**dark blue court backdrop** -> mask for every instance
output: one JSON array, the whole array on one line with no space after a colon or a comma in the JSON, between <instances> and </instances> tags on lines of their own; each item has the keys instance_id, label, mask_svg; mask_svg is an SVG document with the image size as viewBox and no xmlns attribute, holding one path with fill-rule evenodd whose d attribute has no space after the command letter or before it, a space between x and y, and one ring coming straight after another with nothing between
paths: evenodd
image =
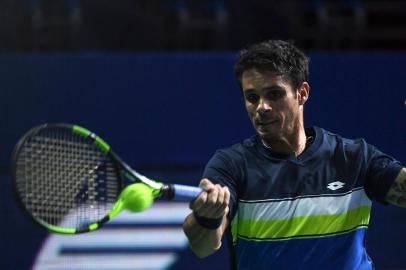
<instances>
[{"instance_id":1,"label":"dark blue court backdrop","mask_svg":"<svg viewBox=\"0 0 406 270\"><path fill-rule=\"evenodd\" d=\"M235 53L204 54L122 54L80 53L82 54L0 55L0 213L2 217L0 224L0 269L29 269L46 235L44 231L33 224L21 214L12 198L8 167L11 151L19 137L31 127L46 122L68 122L82 125L99 134L129 163L149 175L163 177L169 181L196 184L205 163L217 148L232 145L253 133L242 103L241 94L231 72ZM383 151L396 157L405 165L406 159L406 109L403 104L406 97L406 54L378 53L311 53L311 95L305 109L306 124L319 126L350 138L363 137L370 143L376 145ZM377 264L377 269L406 269L406 257L404 251L406 220L406 210L393 207L375 205L367 245L370 254ZM190 264L195 269L220 269L227 265L225 250L213 257L200 262L184 249L172 269L190 269Z\"/></svg>"}]
</instances>

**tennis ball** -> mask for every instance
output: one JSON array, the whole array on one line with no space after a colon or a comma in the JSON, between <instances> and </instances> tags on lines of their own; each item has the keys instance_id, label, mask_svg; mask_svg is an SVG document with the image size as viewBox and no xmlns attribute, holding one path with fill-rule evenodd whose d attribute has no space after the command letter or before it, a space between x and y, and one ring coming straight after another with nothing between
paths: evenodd
<instances>
[{"instance_id":1,"label":"tennis ball","mask_svg":"<svg viewBox=\"0 0 406 270\"><path fill-rule=\"evenodd\" d=\"M148 208L153 204L154 198L151 190L153 189L142 183L137 183L128 186L123 190L122 194L122 198L124 203L124 207L128 210L132 212L140 212Z\"/></svg>"}]
</instances>

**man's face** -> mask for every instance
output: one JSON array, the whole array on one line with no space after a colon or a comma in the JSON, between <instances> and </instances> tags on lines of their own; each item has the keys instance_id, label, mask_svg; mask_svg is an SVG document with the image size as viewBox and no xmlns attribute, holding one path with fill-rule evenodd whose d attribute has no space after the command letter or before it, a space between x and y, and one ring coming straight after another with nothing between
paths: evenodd
<instances>
[{"instance_id":1,"label":"man's face","mask_svg":"<svg viewBox=\"0 0 406 270\"><path fill-rule=\"evenodd\" d=\"M281 76L269 71L259 71L255 69L246 70L242 75L242 87L244 96L245 106L255 129L261 138L267 143L283 140L290 136L297 131L296 127L302 123L302 107L300 103L300 96L297 91L293 88L292 84Z\"/></svg>"}]
</instances>

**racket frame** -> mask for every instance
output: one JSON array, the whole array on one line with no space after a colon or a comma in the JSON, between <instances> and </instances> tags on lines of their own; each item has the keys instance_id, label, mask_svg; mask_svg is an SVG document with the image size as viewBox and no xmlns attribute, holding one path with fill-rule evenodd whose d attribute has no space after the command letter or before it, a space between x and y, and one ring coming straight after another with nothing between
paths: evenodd
<instances>
[{"instance_id":1,"label":"racket frame","mask_svg":"<svg viewBox=\"0 0 406 270\"><path fill-rule=\"evenodd\" d=\"M22 210L36 223L45 227L52 232L64 234L78 234L96 230L123 210L124 205L119 200L120 194L124 187L124 178L128 179L135 183L141 182L152 188L152 192L154 199L161 198L167 200L190 201L197 197L202 192L201 188L175 184L166 184L160 183L148 178L134 170L119 157L103 139L92 132L82 127L65 123L46 123L33 128L26 133L18 142L15 147L11 159L11 168L14 194L17 199L17 203ZM66 129L88 140L91 140L97 147L101 151L112 161L117 177L118 190L117 199L109 212L101 219L97 222L79 229L71 228L65 228L50 224L34 216L27 208L23 202L17 184L17 161L20 153L26 141L45 129L50 129L53 128L61 128Z\"/></svg>"}]
</instances>

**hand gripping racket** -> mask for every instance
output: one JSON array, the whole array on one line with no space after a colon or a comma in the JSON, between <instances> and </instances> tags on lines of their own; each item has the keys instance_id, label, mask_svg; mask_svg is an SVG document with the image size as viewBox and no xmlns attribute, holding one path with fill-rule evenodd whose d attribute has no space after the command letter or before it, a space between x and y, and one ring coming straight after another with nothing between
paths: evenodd
<instances>
[{"instance_id":1,"label":"hand gripping racket","mask_svg":"<svg viewBox=\"0 0 406 270\"><path fill-rule=\"evenodd\" d=\"M16 146L12 158L12 176L17 199L32 218L52 232L67 234L74 234L93 231L111 219L124 209L129 209L136 212L146 209L155 199L160 198L167 200L190 201L197 197L201 192L201 188L174 184L165 184L156 182L140 174L124 162L115 154L104 140L88 130L79 126L67 124L45 124L29 130L20 140ZM124 179L128 179L135 183L124 187Z\"/></svg>"}]
</instances>

